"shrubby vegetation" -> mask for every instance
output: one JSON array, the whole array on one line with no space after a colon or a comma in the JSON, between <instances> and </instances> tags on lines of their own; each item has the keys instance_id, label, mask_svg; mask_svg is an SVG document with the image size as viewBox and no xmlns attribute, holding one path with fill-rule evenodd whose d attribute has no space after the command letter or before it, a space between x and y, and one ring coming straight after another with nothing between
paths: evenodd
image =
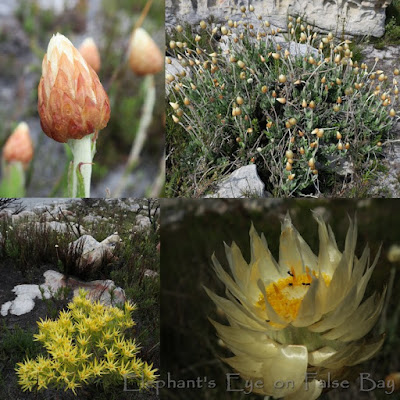
<instances>
[{"instance_id":1,"label":"shrubby vegetation","mask_svg":"<svg viewBox=\"0 0 400 400\"><path fill-rule=\"evenodd\" d=\"M340 195L338 187L350 183L348 177L369 177L379 166L383 143L389 140L391 130L397 118L398 93L397 80L388 78L386 72L353 60L352 41L337 39L331 33L323 35L317 33L299 17L288 17L287 32L281 35L279 29L273 29L268 21L255 20L253 7L249 10L242 6L243 21L230 20L224 25L211 25L201 20L199 34L178 25L169 39L168 48L169 55L177 59L181 66L178 73L166 75L168 99L167 144L167 194L171 196L203 196L213 183L239 167L254 163L269 192L276 196L328 195L334 193ZM399 69L394 69L394 75L399 75ZM167 63L172 63L171 57L167 57Z\"/></svg>"},{"instance_id":2,"label":"shrubby vegetation","mask_svg":"<svg viewBox=\"0 0 400 400\"><path fill-rule=\"evenodd\" d=\"M34 335L35 339L43 344L47 351L48 357L39 356L35 359L28 359L17 364L16 371L19 377L19 383L25 391L42 390L52 386L72 391L76 395L77 388L96 382L107 388L111 385L123 384L124 380L134 381L139 389L145 389L153 385L157 376L152 366L138 358L139 346L135 341L124 338L124 331L135 325L130 313L136 309L136 305L126 302L123 309L116 307L106 307L98 301L94 303L86 298L87 292L80 290L78 295L73 301L69 303L67 311L61 311L57 320L46 319L38 322L39 333Z\"/></svg>"},{"instance_id":3,"label":"shrubby vegetation","mask_svg":"<svg viewBox=\"0 0 400 400\"><path fill-rule=\"evenodd\" d=\"M142 360L141 369L146 364L159 368L160 361L159 356L160 331L159 326L159 294L160 290L159 265L159 253L156 247L160 240L158 228L159 204L157 199L138 200L139 208L131 211L125 207L122 200L86 199L69 203L68 210L52 209L38 213L37 220L45 221L51 214L53 218L72 227L66 232L56 232L49 228L39 228L36 221L30 221L28 217L21 217L15 220L3 215L0 219L0 268L9 271L7 278L18 279L17 283L42 283L42 274L47 269L57 270L67 276L87 281L112 278L116 285L124 289L127 301L138 305L134 315L135 326L121 326L117 341L129 343L137 339L136 360ZM105 368L101 367L103 372L97 378L93 375L86 381L73 380L71 366L66 365L71 390L64 391L69 382L64 381L65 385L58 385L61 381L47 380L48 391L33 387L33 392L23 392L17 383L14 367L28 358L32 360L28 369L42 365L49 370L49 363L46 350L34 340L34 335L40 335L36 321L40 317L46 320L64 316L69 312L68 301L73 293L70 287L59 289L50 299L43 298L44 307L38 303L26 322L5 317L0 327L0 398L40 399L59 398L76 398L72 392L73 386L79 399L155 399L154 393L123 392L124 384L120 376L111 374L103 379ZM82 247L77 247L71 252L69 244L80 236L72 224L82 225L96 240L101 241L117 231L122 240L112 251L114 257L103 257L101 265L95 269L81 263ZM137 213L150 217L151 226L143 230L134 229ZM100 349L95 349L98 365L108 362ZM124 318L119 311L114 310L115 318L113 324L117 327ZM23 202L6 202L18 213L23 207ZM87 346L95 346L101 339L95 331ZM70 334L70 344L77 346L78 329ZM117 364L126 367L129 360L118 357ZM85 323L90 322L90 305L85 301L87 312ZM89 222L83 219L89 215L102 217ZM128 380L128 388L137 388L134 382ZM147 270L154 271L153 277L146 276ZM51 322L56 329L60 320ZM70 317L75 327L79 321ZM46 342L53 340L47 336ZM59 373L64 365L60 364Z\"/></svg>"}]
</instances>

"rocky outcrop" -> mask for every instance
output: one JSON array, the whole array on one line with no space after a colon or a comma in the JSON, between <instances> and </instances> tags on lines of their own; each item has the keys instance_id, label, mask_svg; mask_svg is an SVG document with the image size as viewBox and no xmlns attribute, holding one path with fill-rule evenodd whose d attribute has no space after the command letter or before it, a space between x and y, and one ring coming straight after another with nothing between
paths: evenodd
<instances>
[{"instance_id":1,"label":"rocky outcrop","mask_svg":"<svg viewBox=\"0 0 400 400\"><path fill-rule=\"evenodd\" d=\"M124 303L126 299L124 291L121 287L116 287L112 280L99 280L88 282L81 281L70 277L68 278L63 274L53 270L49 270L44 273L45 282L41 285L30 284L16 285L12 291L17 296L14 300L4 303L1 307L0 315L4 316L11 314L19 316L27 313L33 310L36 299L49 299L55 295L59 289L67 287L72 290L74 296L78 295L80 289L85 289L87 292L87 298L93 301L99 301L103 304L108 305L112 305Z\"/></svg>"},{"instance_id":2,"label":"rocky outcrop","mask_svg":"<svg viewBox=\"0 0 400 400\"><path fill-rule=\"evenodd\" d=\"M214 198L236 198L259 197L264 197L264 190L265 186L257 174L256 166L253 164L239 168L217 185L216 193L205 197Z\"/></svg>"},{"instance_id":3,"label":"rocky outcrop","mask_svg":"<svg viewBox=\"0 0 400 400\"><path fill-rule=\"evenodd\" d=\"M79 268L83 268L89 265L93 270L99 267L104 259L112 260L113 256L112 250L116 245L121 240L118 234L113 234L101 242L99 242L90 235L84 235L75 241L70 244L71 250L75 250L79 251L81 247L82 249L81 256L79 262Z\"/></svg>"},{"instance_id":4,"label":"rocky outcrop","mask_svg":"<svg viewBox=\"0 0 400 400\"><path fill-rule=\"evenodd\" d=\"M179 20L183 20L193 24L212 16L219 22L224 22L226 18L241 19L242 15L239 7L243 5L247 6L251 4L255 7L255 14L248 14L255 20L259 14L266 18L275 26L285 29L287 14L304 16L305 21L321 29L334 32L343 32L350 35L370 35L378 37L384 35L385 9L393 0L262 0L240 1L236 0L166 0L166 24L174 24Z\"/></svg>"}]
</instances>

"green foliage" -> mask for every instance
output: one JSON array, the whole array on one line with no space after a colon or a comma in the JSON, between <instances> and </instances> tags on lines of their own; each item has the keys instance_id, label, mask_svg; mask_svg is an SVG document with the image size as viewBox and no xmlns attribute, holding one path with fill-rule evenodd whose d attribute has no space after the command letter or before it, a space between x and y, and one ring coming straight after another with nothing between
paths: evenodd
<instances>
[{"instance_id":1,"label":"green foliage","mask_svg":"<svg viewBox=\"0 0 400 400\"><path fill-rule=\"evenodd\" d=\"M41 342L48 353L48 357L39 356L35 359L28 359L17 364L16 371L19 378L19 383L25 391L39 390L53 387L71 391L76 395L79 387L93 383L101 384L105 388L121 383L126 379L135 383L141 389L147 389L154 384L156 377L156 370L138 357L139 347L135 340L125 338L124 332L135 325L130 313L137 308L134 304L126 302L123 309L115 307L106 307L98 301L94 302L86 298L87 292L81 289L79 293L68 306L68 310L60 312L58 320L53 321L48 319L38 322L39 333L34 335L35 340Z\"/></svg>"},{"instance_id":2,"label":"green foliage","mask_svg":"<svg viewBox=\"0 0 400 400\"><path fill-rule=\"evenodd\" d=\"M392 17L389 21L386 26L385 35L385 41L389 44L399 44L400 42L400 27L399 23L395 17Z\"/></svg>"},{"instance_id":3,"label":"green foliage","mask_svg":"<svg viewBox=\"0 0 400 400\"><path fill-rule=\"evenodd\" d=\"M36 1L29 1L29 2L18 0L18 7L16 11L16 16L20 21L25 32L30 36L34 36L39 38L39 40L45 40L48 31L54 30L57 24L56 16L54 15L53 11L49 10L42 10ZM63 32L64 34L69 33L64 30Z\"/></svg>"},{"instance_id":4,"label":"green foliage","mask_svg":"<svg viewBox=\"0 0 400 400\"><path fill-rule=\"evenodd\" d=\"M208 33L210 41L218 32L225 44L212 50L201 48L203 37L186 34L188 28L178 27L177 40L171 38L168 51L179 60L184 69L175 75L167 75L167 87L169 107L167 127L167 193L178 195L198 195L203 193L210 184L238 167L254 163L267 185L267 189L276 196L329 193L343 178L334 173L337 163L347 162L353 165L356 174L361 175L373 170L375 160L381 156L381 142L386 141L396 119L394 111L388 112L397 105L397 99L386 75L357 62L361 55L359 47L347 40L339 42L332 34L321 36L313 32L311 25L304 26L300 18L289 17L286 39L289 43L277 42L276 33L266 21L252 24L247 22L237 23L231 22ZM305 47L307 53L299 55Z\"/></svg>"},{"instance_id":5,"label":"green foliage","mask_svg":"<svg viewBox=\"0 0 400 400\"><path fill-rule=\"evenodd\" d=\"M0 330L1 334L0 347L0 359L3 355L6 357L11 359L15 361L24 357L35 357L40 350L40 346L33 340L32 332L28 330L22 328L18 326L11 328L4 326L2 331Z\"/></svg>"},{"instance_id":6,"label":"green foliage","mask_svg":"<svg viewBox=\"0 0 400 400\"><path fill-rule=\"evenodd\" d=\"M372 40L375 48L379 49L383 49L388 45L395 45L400 43L400 0L395 0L387 7L386 11L385 34L381 38L377 38Z\"/></svg>"},{"instance_id":7,"label":"green foliage","mask_svg":"<svg viewBox=\"0 0 400 400\"><path fill-rule=\"evenodd\" d=\"M386 20L388 21L392 21L393 19L398 23L396 24L400 24L400 1L398 0L393 0L389 5L386 10Z\"/></svg>"},{"instance_id":8,"label":"green foliage","mask_svg":"<svg viewBox=\"0 0 400 400\"><path fill-rule=\"evenodd\" d=\"M158 323L159 315L159 296L160 282L159 275L154 277L146 276L146 271L149 270L159 273L159 254L155 249L155 244L160 240L157 232L151 232L149 236L141 235L137 235L130 245L124 247L122 257L125 261L123 267L116 269L111 272L111 277L117 285L124 287L127 296L135 300L140 306L138 312L138 316L143 325L140 333L139 340L149 349L156 345L159 339L159 327Z\"/></svg>"},{"instance_id":9,"label":"green foliage","mask_svg":"<svg viewBox=\"0 0 400 400\"><path fill-rule=\"evenodd\" d=\"M57 265L59 261L58 253L56 246L59 246L61 254L69 248L68 243L75 239L72 231L67 233L59 233L51 229L40 227L34 223L23 222L20 224L11 224L11 221L3 220L0 226L0 230L4 240L0 242L1 254L16 261L18 268L22 271L26 271L33 266L39 266L46 262Z\"/></svg>"},{"instance_id":10,"label":"green foliage","mask_svg":"<svg viewBox=\"0 0 400 400\"><path fill-rule=\"evenodd\" d=\"M23 166L21 162L13 162L9 163L3 162L3 176L0 183L0 196L6 198L10 198L15 197L20 198L25 196L25 174Z\"/></svg>"}]
</instances>

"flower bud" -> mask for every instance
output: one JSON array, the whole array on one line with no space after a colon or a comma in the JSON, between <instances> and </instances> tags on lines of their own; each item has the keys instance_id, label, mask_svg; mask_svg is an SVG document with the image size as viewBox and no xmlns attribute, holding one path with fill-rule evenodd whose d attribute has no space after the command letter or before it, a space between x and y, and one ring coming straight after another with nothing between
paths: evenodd
<instances>
[{"instance_id":1,"label":"flower bud","mask_svg":"<svg viewBox=\"0 0 400 400\"><path fill-rule=\"evenodd\" d=\"M20 122L8 139L5 144L3 150L3 157L6 162L20 162L26 165L32 160L33 154L33 146L29 131L28 125L24 122Z\"/></svg>"},{"instance_id":2,"label":"flower bud","mask_svg":"<svg viewBox=\"0 0 400 400\"><path fill-rule=\"evenodd\" d=\"M287 80L286 76L282 74L280 75L279 75L278 79L280 83L285 83Z\"/></svg>"},{"instance_id":3,"label":"flower bud","mask_svg":"<svg viewBox=\"0 0 400 400\"><path fill-rule=\"evenodd\" d=\"M38 110L43 131L48 136L59 142L66 142L70 139L80 139L87 135L104 128L107 124L110 117L110 106L108 97L103 88L96 73L87 63L83 57L67 38L60 34L55 34L50 41L42 63L42 75L38 89Z\"/></svg>"},{"instance_id":4,"label":"flower bud","mask_svg":"<svg viewBox=\"0 0 400 400\"><path fill-rule=\"evenodd\" d=\"M239 95L236 99L237 104L242 105L244 103L244 99L241 97Z\"/></svg>"},{"instance_id":5,"label":"flower bud","mask_svg":"<svg viewBox=\"0 0 400 400\"><path fill-rule=\"evenodd\" d=\"M288 159L292 159L294 156L294 154L292 150L287 150L285 154L286 158Z\"/></svg>"},{"instance_id":6,"label":"flower bud","mask_svg":"<svg viewBox=\"0 0 400 400\"><path fill-rule=\"evenodd\" d=\"M93 39L90 37L84 40L79 48L79 51L82 55L85 60L94 70L97 74L100 70L101 64L100 54L96 44Z\"/></svg>"},{"instance_id":7,"label":"flower bud","mask_svg":"<svg viewBox=\"0 0 400 400\"><path fill-rule=\"evenodd\" d=\"M129 63L131 68L135 74L141 76L150 74L154 75L162 70L164 65L163 56L159 48L149 34L142 28L136 28L131 37L129 47Z\"/></svg>"}]
</instances>

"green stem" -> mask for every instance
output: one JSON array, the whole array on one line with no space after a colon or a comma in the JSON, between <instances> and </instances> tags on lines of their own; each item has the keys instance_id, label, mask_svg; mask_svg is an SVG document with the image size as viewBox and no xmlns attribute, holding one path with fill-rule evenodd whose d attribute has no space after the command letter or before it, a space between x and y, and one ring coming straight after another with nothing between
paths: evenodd
<instances>
[{"instance_id":1,"label":"green stem","mask_svg":"<svg viewBox=\"0 0 400 400\"><path fill-rule=\"evenodd\" d=\"M70 147L73 155L72 179L69 179L69 192L71 197L83 197L87 198L90 197L90 189L92 169L92 163L95 152L96 141L93 139L94 133L93 133L78 140L72 139L67 142Z\"/></svg>"},{"instance_id":2,"label":"green stem","mask_svg":"<svg viewBox=\"0 0 400 400\"><path fill-rule=\"evenodd\" d=\"M23 166L21 162L14 162L8 163L2 160L2 170L3 174L2 179L0 183L0 197L9 198L15 197L18 198L25 197L25 172Z\"/></svg>"},{"instance_id":3,"label":"green stem","mask_svg":"<svg viewBox=\"0 0 400 400\"><path fill-rule=\"evenodd\" d=\"M153 75L147 75L143 81L144 89L146 96L139 126L136 136L135 141L133 142L129 157L122 177L114 193L114 197L120 197L127 184L127 179L129 175L134 169L138 162L140 154L142 150L147 137L147 131L152 119L153 112L156 99L156 93L154 77Z\"/></svg>"}]
</instances>

